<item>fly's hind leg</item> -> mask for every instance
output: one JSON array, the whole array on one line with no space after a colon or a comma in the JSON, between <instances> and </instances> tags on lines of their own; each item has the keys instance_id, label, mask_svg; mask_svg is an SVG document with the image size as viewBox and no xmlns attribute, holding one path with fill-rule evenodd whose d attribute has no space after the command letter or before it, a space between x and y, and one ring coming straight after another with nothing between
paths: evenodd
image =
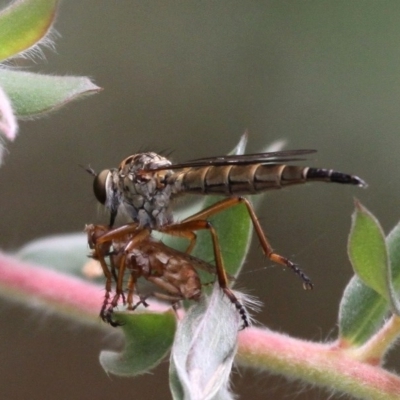
<instances>
[{"instance_id":1,"label":"fly's hind leg","mask_svg":"<svg viewBox=\"0 0 400 400\"><path fill-rule=\"evenodd\" d=\"M243 197L233 197L222 200L184 220L181 225L198 220L204 220L216 214L239 204L243 204L246 208L251 220L264 253L271 261L291 269L303 282L304 289L309 290L313 288L313 284L308 276L295 264L287 258L280 255L274 252L265 235L250 201Z\"/></svg>"}]
</instances>

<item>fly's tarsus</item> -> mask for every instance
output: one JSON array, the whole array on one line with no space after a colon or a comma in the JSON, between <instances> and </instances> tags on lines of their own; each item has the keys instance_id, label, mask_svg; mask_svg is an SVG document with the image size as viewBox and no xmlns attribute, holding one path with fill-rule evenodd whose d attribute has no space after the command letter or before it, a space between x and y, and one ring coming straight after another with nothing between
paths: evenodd
<instances>
[{"instance_id":1,"label":"fly's tarsus","mask_svg":"<svg viewBox=\"0 0 400 400\"><path fill-rule=\"evenodd\" d=\"M299 266L288 259L275 253L269 254L269 258L273 261L283 266L285 266L294 272L303 282L303 288L306 290L312 290L314 286L310 278L301 270Z\"/></svg>"}]
</instances>

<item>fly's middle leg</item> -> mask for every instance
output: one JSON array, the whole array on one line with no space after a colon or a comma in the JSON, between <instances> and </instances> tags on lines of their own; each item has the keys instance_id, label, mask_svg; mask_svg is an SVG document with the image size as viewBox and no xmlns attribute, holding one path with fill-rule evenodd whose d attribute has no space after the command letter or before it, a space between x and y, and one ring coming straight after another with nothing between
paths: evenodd
<instances>
[{"instance_id":1,"label":"fly's middle leg","mask_svg":"<svg viewBox=\"0 0 400 400\"><path fill-rule=\"evenodd\" d=\"M302 280L304 289L309 290L313 288L313 285L309 277L295 264L287 258L280 255L274 252L266 237L264 232L259 222L253 207L249 200L243 197L233 197L222 200L184 220L182 224L188 223L192 221L201 220L205 220L210 217L229 208L239 204L243 204L247 210L255 230L264 253L271 261L289 268Z\"/></svg>"}]
</instances>

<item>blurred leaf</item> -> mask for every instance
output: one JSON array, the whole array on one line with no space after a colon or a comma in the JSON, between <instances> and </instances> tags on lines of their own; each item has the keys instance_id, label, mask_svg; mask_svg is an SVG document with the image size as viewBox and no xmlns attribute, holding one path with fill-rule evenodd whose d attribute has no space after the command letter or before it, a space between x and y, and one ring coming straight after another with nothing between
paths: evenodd
<instances>
[{"instance_id":1,"label":"blurred leaf","mask_svg":"<svg viewBox=\"0 0 400 400\"><path fill-rule=\"evenodd\" d=\"M172 345L176 327L176 319L174 311L168 311L162 314L154 313L143 313L115 312L113 318L121 324L125 337L126 343L124 349L121 353L110 351L102 351L100 355L100 363L106 372L121 376L132 376L144 373L158 365L166 355L170 349Z\"/></svg>"},{"instance_id":2,"label":"blurred leaf","mask_svg":"<svg viewBox=\"0 0 400 400\"><path fill-rule=\"evenodd\" d=\"M27 244L18 251L15 255L20 259L24 261L28 261L43 266L71 275L75 275L81 277L83 276L82 271L84 265L88 260L89 250L87 242L87 236L82 233L76 233L74 234L69 234L46 237L41 239L35 240ZM103 275L101 280L104 280Z\"/></svg>"},{"instance_id":3,"label":"blurred leaf","mask_svg":"<svg viewBox=\"0 0 400 400\"><path fill-rule=\"evenodd\" d=\"M87 95L96 93L102 89L94 85L87 77L67 77L43 75L33 73L0 69L0 85L7 94L12 103L15 114L19 118L28 118L54 110L71 101Z\"/></svg>"},{"instance_id":4,"label":"blurred leaf","mask_svg":"<svg viewBox=\"0 0 400 400\"><path fill-rule=\"evenodd\" d=\"M20 0L14 2L9 6L1 11L0 16L0 61L4 60L32 47L44 37L48 32L54 20L58 3L58 0Z\"/></svg>"}]
</instances>

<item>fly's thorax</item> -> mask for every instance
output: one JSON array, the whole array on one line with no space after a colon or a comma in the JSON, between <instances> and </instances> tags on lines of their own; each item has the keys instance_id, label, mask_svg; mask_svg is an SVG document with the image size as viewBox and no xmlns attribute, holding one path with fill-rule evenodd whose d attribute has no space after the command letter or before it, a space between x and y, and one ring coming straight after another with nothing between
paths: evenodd
<instances>
[{"instance_id":1,"label":"fly's thorax","mask_svg":"<svg viewBox=\"0 0 400 400\"><path fill-rule=\"evenodd\" d=\"M172 222L172 216L170 209L171 186L167 183L168 177L174 173L169 170L154 171L154 169L170 166L171 162L167 159L154 153L141 153L129 157L122 162L118 170L118 178L119 192L121 193L122 205L126 213L136 222L141 226L148 226L152 228L156 228Z\"/></svg>"}]
</instances>

